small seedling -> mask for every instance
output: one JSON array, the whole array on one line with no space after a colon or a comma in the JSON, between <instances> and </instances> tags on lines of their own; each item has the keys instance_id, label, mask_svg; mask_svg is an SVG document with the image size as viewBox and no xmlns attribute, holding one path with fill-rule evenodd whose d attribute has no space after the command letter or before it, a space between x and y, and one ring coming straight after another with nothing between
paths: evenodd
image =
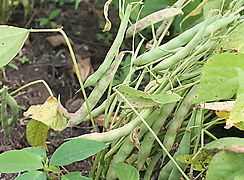
<instances>
[{"instance_id":1,"label":"small seedling","mask_svg":"<svg viewBox=\"0 0 244 180\"><path fill-rule=\"evenodd\" d=\"M62 9L57 9L53 10L50 14L48 18L42 18L39 23L40 26L44 26L48 24L49 24L53 27L57 26L57 24L54 20L59 14L60 16L61 10Z\"/></svg>"}]
</instances>

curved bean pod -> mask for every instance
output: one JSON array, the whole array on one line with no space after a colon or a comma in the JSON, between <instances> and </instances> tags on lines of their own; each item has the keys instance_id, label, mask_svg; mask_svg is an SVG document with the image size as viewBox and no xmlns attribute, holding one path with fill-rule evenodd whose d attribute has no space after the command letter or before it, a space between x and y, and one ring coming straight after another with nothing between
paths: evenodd
<instances>
[{"instance_id":1,"label":"curved bean pod","mask_svg":"<svg viewBox=\"0 0 244 180\"><path fill-rule=\"evenodd\" d=\"M86 83L85 81L84 87L88 87L94 85L103 75L103 74L107 71L116 55L119 53L119 49L123 41L125 34L131 11L132 9L132 5L129 4L127 7L124 18L123 19L120 26L116 37L112 45L105 58L103 63L101 64L96 72L87 78Z\"/></svg>"}]
</instances>

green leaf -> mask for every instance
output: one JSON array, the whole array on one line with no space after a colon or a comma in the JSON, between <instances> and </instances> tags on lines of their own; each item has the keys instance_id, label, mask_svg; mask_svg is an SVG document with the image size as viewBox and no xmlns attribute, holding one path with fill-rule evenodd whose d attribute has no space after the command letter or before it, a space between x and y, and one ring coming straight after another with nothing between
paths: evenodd
<instances>
[{"instance_id":1,"label":"green leaf","mask_svg":"<svg viewBox=\"0 0 244 180\"><path fill-rule=\"evenodd\" d=\"M238 73L239 87L237 92L237 96L235 104L230 113L230 116L228 120L227 118L226 124L226 128L230 128L230 127L234 126L240 129L240 130L244 130L244 83L243 85L244 79L244 71L238 68Z\"/></svg>"},{"instance_id":2,"label":"green leaf","mask_svg":"<svg viewBox=\"0 0 244 180\"><path fill-rule=\"evenodd\" d=\"M9 151L5 152L0 155L0 172L3 173L16 173L24 171L30 171L39 169L43 168L43 165L39 158L38 158L31 153L25 151L19 150L12 150L14 151Z\"/></svg>"},{"instance_id":3,"label":"green leaf","mask_svg":"<svg viewBox=\"0 0 244 180\"><path fill-rule=\"evenodd\" d=\"M119 180L139 180L139 174L138 170L131 165L124 163L117 163L116 165L115 163L115 168L117 176L118 176Z\"/></svg>"},{"instance_id":4,"label":"green leaf","mask_svg":"<svg viewBox=\"0 0 244 180\"><path fill-rule=\"evenodd\" d=\"M39 121L35 120L30 120L27 125L26 131L26 135L28 143L32 145L33 146L42 146L47 149L46 141L48 133L49 127L43 123Z\"/></svg>"},{"instance_id":5,"label":"green leaf","mask_svg":"<svg viewBox=\"0 0 244 180\"><path fill-rule=\"evenodd\" d=\"M29 32L27 29L12 27L13 26L0 25L0 68L8 64L18 53L23 46L27 38L28 38Z\"/></svg>"},{"instance_id":6,"label":"green leaf","mask_svg":"<svg viewBox=\"0 0 244 180\"><path fill-rule=\"evenodd\" d=\"M244 155L243 153L239 154L232 152L225 151L221 151L215 155L210 163L208 168L206 180L239 180L244 179L244 168L243 164L244 160Z\"/></svg>"},{"instance_id":7,"label":"green leaf","mask_svg":"<svg viewBox=\"0 0 244 180\"><path fill-rule=\"evenodd\" d=\"M244 23L242 23L233 30L230 35L222 40L221 43L218 44L217 49L222 50L236 50L243 53L244 51L244 36L243 31L244 27Z\"/></svg>"},{"instance_id":8,"label":"green leaf","mask_svg":"<svg viewBox=\"0 0 244 180\"><path fill-rule=\"evenodd\" d=\"M162 104L160 105L176 102L178 101L183 98L179 95L175 93L168 94L164 93L160 93L162 94L155 94L151 95L153 101L154 100L156 102Z\"/></svg>"},{"instance_id":9,"label":"green leaf","mask_svg":"<svg viewBox=\"0 0 244 180\"><path fill-rule=\"evenodd\" d=\"M82 0L75 0L75 9L77 9L81 1Z\"/></svg>"},{"instance_id":10,"label":"green leaf","mask_svg":"<svg viewBox=\"0 0 244 180\"><path fill-rule=\"evenodd\" d=\"M56 173L60 173L60 170L55 166L50 166L46 168L45 167L45 171L50 171Z\"/></svg>"},{"instance_id":11,"label":"green leaf","mask_svg":"<svg viewBox=\"0 0 244 180\"><path fill-rule=\"evenodd\" d=\"M160 104L152 100L151 96L147 93L142 91L136 90L135 89L125 85L123 85L119 87L118 90L134 107L141 108L156 106L157 106L159 105Z\"/></svg>"},{"instance_id":12,"label":"green leaf","mask_svg":"<svg viewBox=\"0 0 244 180\"><path fill-rule=\"evenodd\" d=\"M72 172L67 174L65 174L64 177L63 175L61 180L91 180L93 179L82 176L80 172Z\"/></svg>"},{"instance_id":13,"label":"green leaf","mask_svg":"<svg viewBox=\"0 0 244 180\"><path fill-rule=\"evenodd\" d=\"M50 14L48 19L51 20L55 18L61 13L61 9L57 9L53 11L52 10L51 14Z\"/></svg>"},{"instance_id":14,"label":"green leaf","mask_svg":"<svg viewBox=\"0 0 244 180\"><path fill-rule=\"evenodd\" d=\"M50 22L51 27L55 28L53 27L57 26L57 23L53 21Z\"/></svg>"},{"instance_id":15,"label":"green leaf","mask_svg":"<svg viewBox=\"0 0 244 180\"><path fill-rule=\"evenodd\" d=\"M39 23L40 26L43 26L49 23L50 20L47 18L42 18Z\"/></svg>"},{"instance_id":16,"label":"green leaf","mask_svg":"<svg viewBox=\"0 0 244 180\"><path fill-rule=\"evenodd\" d=\"M244 54L240 53L223 53L225 54L221 54L214 56L208 60L203 69L202 75L195 98L193 101L194 103L219 100L232 98L236 93L239 85L237 67L244 71Z\"/></svg>"},{"instance_id":17,"label":"green leaf","mask_svg":"<svg viewBox=\"0 0 244 180\"><path fill-rule=\"evenodd\" d=\"M64 143L55 151L51 159L50 160L50 165L59 166L67 165L77 161L80 161L85 159L99 152L107 147L106 145L100 142L96 141L79 138L80 139L74 139Z\"/></svg>"},{"instance_id":18,"label":"green leaf","mask_svg":"<svg viewBox=\"0 0 244 180\"><path fill-rule=\"evenodd\" d=\"M28 147L21 150L23 151L27 151L25 152L31 153L43 162L45 162L47 157L45 148L40 146L36 147Z\"/></svg>"},{"instance_id":19,"label":"green leaf","mask_svg":"<svg viewBox=\"0 0 244 180\"><path fill-rule=\"evenodd\" d=\"M141 91L135 89L125 85L123 85L119 87L118 90L133 106L137 108L141 108L157 106L170 103L175 102L181 99L181 98L178 94L174 93L168 94L164 93L151 95L151 94ZM120 100L122 100L123 101L122 97Z\"/></svg>"},{"instance_id":20,"label":"green leaf","mask_svg":"<svg viewBox=\"0 0 244 180\"><path fill-rule=\"evenodd\" d=\"M46 180L47 178L46 174L44 172L38 171L31 171L33 172L29 172L22 174L14 179L15 180Z\"/></svg>"},{"instance_id":21,"label":"green leaf","mask_svg":"<svg viewBox=\"0 0 244 180\"><path fill-rule=\"evenodd\" d=\"M64 115L66 113L63 107L62 106L55 97L49 97L43 105L37 105L31 106L25 113L24 111L24 116L41 122L45 124L51 128L55 130L59 131L63 130L66 126L67 124L67 120Z\"/></svg>"},{"instance_id":22,"label":"green leaf","mask_svg":"<svg viewBox=\"0 0 244 180\"><path fill-rule=\"evenodd\" d=\"M241 149L244 153L244 138L232 137L228 137L224 138L218 139L205 145L204 150L226 150L235 152L239 151L240 153Z\"/></svg>"}]
</instances>

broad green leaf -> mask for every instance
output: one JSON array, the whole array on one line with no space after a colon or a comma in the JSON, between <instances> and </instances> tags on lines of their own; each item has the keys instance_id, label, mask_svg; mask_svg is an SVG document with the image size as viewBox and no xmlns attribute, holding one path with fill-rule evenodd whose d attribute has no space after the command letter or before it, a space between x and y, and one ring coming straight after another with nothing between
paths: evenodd
<instances>
[{"instance_id":1,"label":"broad green leaf","mask_svg":"<svg viewBox=\"0 0 244 180\"><path fill-rule=\"evenodd\" d=\"M51 20L55 18L61 13L61 9L55 9L55 10L51 12L48 19Z\"/></svg>"},{"instance_id":2,"label":"broad green leaf","mask_svg":"<svg viewBox=\"0 0 244 180\"><path fill-rule=\"evenodd\" d=\"M19 150L14 150L12 151L8 151L1 154L0 155L0 172L3 173L16 173L24 171L31 171L43 168L43 165L40 159L41 158L39 158L35 156L31 153L25 151Z\"/></svg>"},{"instance_id":3,"label":"broad green leaf","mask_svg":"<svg viewBox=\"0 0 244 180\"><path fill-rule=\"evenodd\" d=\"M237 50L235 51L244 53L244 36L243 31L244 27L244 23L242 23L233 30L230 35L222 40L221 43L218 44L217 49L222 50Z\"/></svg>"},{"instance_id":4,"label":"broad green leaf","mask_svg":"<svg viewBox=\"0 0 244 180\"><path fill-rule=\"evenodd\" d=\"M38 146L42 146L47 149L46 141L48 133L49 127L43 123L39 121L35 120L30 120L27 125L26 130L26 135L28 143L35 147Z\"/></svg>"},{"instance_id":5,"label":"broad green leaf","mask_svg":"<svg viewBox=\"0 0 244 180\"><path fill-rule=\"evenodd\" d=\"M27 151L25 152L31 153L43 162L45 162L47 157L45 148L40 146L36 147L28 147L21 150L23 151Z\"/></svg>"},{"instance_id":6,"label":"broad green leaf","mask_svg":"<svg viewBox=\"0 0 244 180\"><path fill-rule=\"evenodd\" d=\"M67 120L65 116L64 115L63 107L61 105L55 97L49 97L43 105L37 105L31 106L25 113L24 111L24 116L28 117L35 120L39 121L53 129L59 131L63 130L66 126L67 124Z\"/></svg>"},{"instance_id":7,"label":"broad green leaf","mask_svg":"<svg viewBox=\"0 0 244 180\"><path fill-rule=\"evenodd\" d=\"M244 160L244 155L243 153L239 154L232 152L225 151L221 151L215 155L210 163L208 168L206 180L239 180L244 179L244 168L243 164Z\"/></svg>"},{"instance_id":8,"label":"broad green leaf","mask_svg":"<svg viewBox=\"0 0 244 180\"><path fill-rule=\"evenodd\" d=\"M142 91L136 90L130 87L123 85L119 87L118 90L134 107L141 108L156 106L160 106L158 105L160 104L152 100L151 96L147 93Z\"/></svg>"},{"instance_id":9,"label":"broad green leaf","mask_svg":"<svg viewBox=\"0 0 244 180\"><path fill-rule=\"evenodd\" d=\"M179 95L175 93L168 94L164 93L160 93L162 94L157 94L151 95L153 101L154 101L161 104L161 105L175 102L179 101L179 100L183 98Z\"/></svg>"},{"instance_id":10,"label":"broad green leaf","mask_svg":"<svg viewBox=\"0 0 244 180\"><path fill-rule=\"evenodd\" d=\"M80 139L74 139L64 143L56 150L50 160L50 165L59 166L67 165L77 161L80 161L85 159L99 152L107 147L106 145L100 142L96 141L79 138Z\"/></svg>"},{"instance_id":11,"label":"broad green leaf","mask_svg":"<svg viewBox=\"0 0 244 180\"><path fill-rule=\"evenodd\" d=\"M13 180L46 180L47 178L46 174L44 172L38 171L31 171L33 172L28 172L20 175Z\"/></svg>"},{"instance_id":12,"label":"broad green leaf","mask_svg":"<svg viewBox=\"0 0 244 180\"><path fill-rule=\"evenodd\" d=\"M241 130L244 130L244 83L243 85L244 79L244 71L240 69L238 69L238 73L239 87L237 93L236 103L235 104L230 113L230 116L228 120L227 118L226 124L226 128L230 128L230 127L234 126Z\"/></svg>"},{"instance_id":13,"label":"broad green leaf","mask_svg":"<svg viewBox=\"0 0 244 180\"><path fill-rule=\"evenodd\" d=\"M131 165L124 163L118 163L116 164L115 165L115 170L117 175L119 179L120 180L139 180L139 173L137 169Z\"/></svg>"},{"instance_id":14,"label":"broad green leaf","mask_svg":"<svg viewBox=\"0 0 244 180\"><path fill-rule=\"evenodd\" d=\"M203 69L202 75L195 98L193 101L194 103L212 101L227 99L232 98L236 93L239 85L237 67L244 71L244 54L240 53L223 53L225 54L221 54L214 56L208 60Z\"/></svg>"},{"instance_id":15,"label":"broad green leaf","mask_svg":"<svg viewBox=\"0 0 244 180\"><path fill-rule=\"evenodd\" d=\"M0 25L0 68L6 65L16 56L23 46L27 38L28 38L29 32L27 29L20 28L9 26L4 25Z\"/></svg>"},{"instance_id":16,"label":"broad green leaf","mask_svg":"<svg viewBox=\"0 0 244 180\"><path fill-rule=\"evenodd\" d=\"M244 152L244 138L232 137L228 137L224 138L218 139L205 145L204 150L226 150L235 152L242 151Z\"/></svg>"},{"instance_id":17,"label":"broad green leaf","mask_svg":"<svg viewBox=\"0 0 244 180\"><path fill-rule=\"evenodd\" d=\"M70 173L63 175L61 180L91 180L93 179L82 176L80 172L70 172Z\"/></svg>"}]
</instances>

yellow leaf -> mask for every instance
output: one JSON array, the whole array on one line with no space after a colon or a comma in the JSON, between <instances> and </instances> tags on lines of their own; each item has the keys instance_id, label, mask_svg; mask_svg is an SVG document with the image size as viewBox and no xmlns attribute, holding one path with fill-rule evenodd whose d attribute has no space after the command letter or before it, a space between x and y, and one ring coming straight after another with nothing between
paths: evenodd
<instances>
[{"instance_id":1,"label":"yellow leaf","mask_svg":"<svg viewBox=\"0 0 244 180\"><path fill-rule=\"evenodd\" d=\"M27 125L26 131L27 141L33 146L38 147L36 146L41 146L47 149L46 141L49 128L49 127L41 122L34 120L30 120Z\"/></svg>"},{"instance_id":2,"label":"yellow leaf","mask_svg":"<svg viewBox=\"0 0 244 180\"><path fill-rule=\"evenodd\" d=\"M65 128L67 124L67 120L65 116L64 115L63 107L59 104L58 100L54 97L49 97L43 105L37 105L31 106L25 113L24 111L24 116L39 121L43 123L54 130L61 131Z\"/></svg>"},{"instance_id":3,"label":"yellow leaf","mask_svg":"<svg viewBox=\"0 0 244 180\"><path fill-rule=\"evenodd\" d=\"M215 111L215 113L219 118L223 118L228 117L230 116L230 112L228 111Z\"/></svg>"}]
</instances>

